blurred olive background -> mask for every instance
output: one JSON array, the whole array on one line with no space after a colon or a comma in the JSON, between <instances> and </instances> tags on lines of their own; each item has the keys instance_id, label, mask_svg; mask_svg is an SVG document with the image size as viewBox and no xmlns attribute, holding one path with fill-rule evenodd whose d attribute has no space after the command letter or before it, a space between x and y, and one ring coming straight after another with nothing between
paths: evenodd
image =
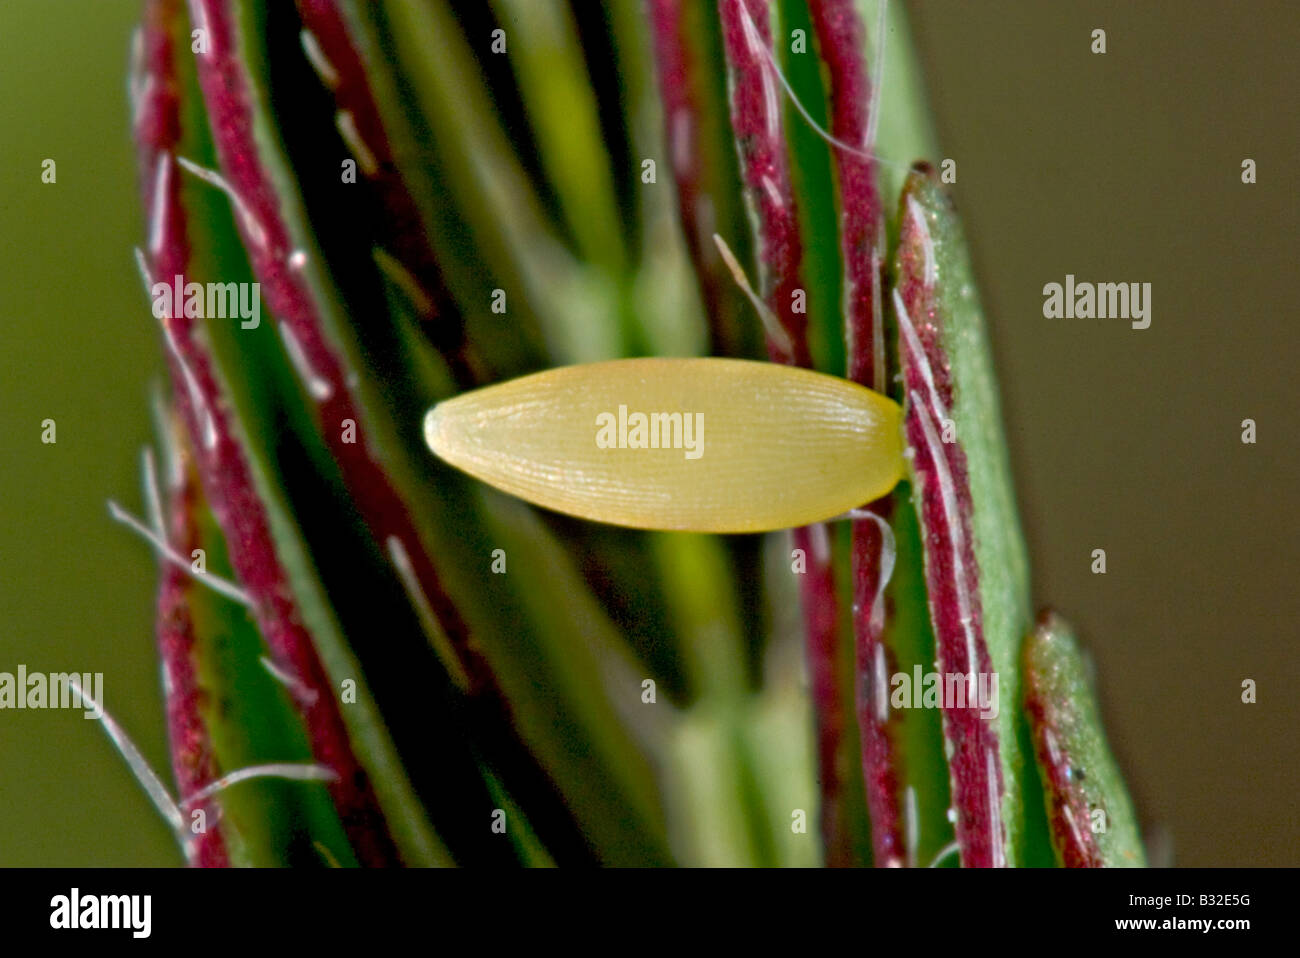
<instances>
[{"instance_id":1,"label":"blurred olive background","mask_svg":"<svg viewBox=\"0 0 1300 958\"><path fill-rule=\"evenodd\" d=\"M1300 520L1290 499L1297 487L1295 357L1300 341L1294 268L1300 224L1295 185L1297 83L1292 56L1300 18L1293 4L928 1L911 7L944 156L957 160L956 198L971 237L992 330L1026 534L1032 551L1036 602L1054 605L1075 623L1094 656L1108 728L1147 828L1181 865L1300 864L1296 624L1300 619ZM135 0L6 0L0 10L0 386L0 671L103 671L107 704L157 769L166 769L165 732L151 632L155 566L146 545L107 518L109 496L140 513L138 450L149 440L148 391L161 370L160 343L130 253L141 237L124 81ZM167 831L97 726L74 711L0 711L0 865L154 865L180 862ZM1044 320L1042 287L1070 273L1080 280L1152 283L1152 327L1136 332L1123 320ZM1240 443L1242 419L1257 420L1258 444ZM1241 184L1241 161L1256 159L1259 183ZM57 420L58 444L39 442L44 418ZM1107 30L1107 54L1089 52L1094 28ZM40 183L43 159L57 161L57 185ZM1241 704L1241 682L1258 682L1258 704ZM1108 574L1091 574L1092 551L1106 549Z\"/></svg>"}]
</instances>

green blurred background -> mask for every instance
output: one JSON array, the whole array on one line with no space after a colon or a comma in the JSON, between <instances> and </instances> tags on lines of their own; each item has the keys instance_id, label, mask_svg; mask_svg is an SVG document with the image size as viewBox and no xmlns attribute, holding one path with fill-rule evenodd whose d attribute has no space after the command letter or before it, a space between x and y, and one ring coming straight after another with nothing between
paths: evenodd
<instances>
[{"instance_id":1,"label":"green blurred background","mask_svg":"<svg viewBox=\"0 0 1300 958\"><path fill-rule=\"evenodd\" d=\"M1299 154L1293 48L1300 21L1294 4L928 1L911 7L944 156L958 160L957 200L971 238L990 318L1038 602L1062 610L1094 653L1108 728L1147 828L1181 865L1298 864L1297 771L1300 521L1289 499L1298 485L1293 360L1300 342L1294 269L1300 214L1287 164ZM140 513L138 450L149 440L148 391L161 370L160 345L130 252L141 236L124 86L135 0L4 0L0 15L0 437L0 671L104 671L106 703L158 769L166 769L164 726L152 636L154 564L146 545L107 518L109 496ZM75 711L0 711L0 865L154 865L180 862L169 834L97 726ZM1153 325L1140 332L1117 320L1044 320L1041 287L1069 273L1081 280L1152 282ZM1240 183L1242 158L1258 161L1258 185ZM1258 421L1258 445L1240 443L1240 421ZM1257 705L1240 704L1242 679L1259 682ZM1092 549L1107 550L1108 574L1090 574ZM57 420L58 444L41 445L40 422ZM1108 53L1089 53L1092 29L1107 30ZM57 185L40 183L42 159L57 160Z\"/></svg>"}]
</instances>

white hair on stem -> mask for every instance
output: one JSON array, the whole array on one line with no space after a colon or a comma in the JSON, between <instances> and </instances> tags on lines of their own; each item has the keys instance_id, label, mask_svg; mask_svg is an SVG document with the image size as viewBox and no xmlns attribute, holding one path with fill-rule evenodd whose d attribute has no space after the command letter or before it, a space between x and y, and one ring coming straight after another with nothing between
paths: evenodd
<instances>
[{"instance_id":1,"label":"white hair on stem","mask_svg":"<svg viewBox=\"0 0 1300 958\"><path fill-rule=\"evenodd\" d=\"M758 313L767 334L786 355L793 355L793 344L788 334L774 313L752 288L743 269L729 247L719 234L715 233L713 239L725 263L738 286L751 302Z\"/></svg>"},{"instance_id":2,"label":"white hair on stem","mask_svg":"<svg viewBox=\"0 0 1300 958\"><path fill-rule=\"evenodd\" d=\"M936 854L928 866L930 868L935 868L939 866L942 861L951 855L959 851L960 847L958 842L954 840L941 848Z\"/></svg>"},{"instance_id":3,"label":"white hair on stem","mask_svg":"<svg viewBox=\"0 0 1300 958\"><path fill-rule=\"evenodd\" d=\"M306 29L302 29L300 33L300 40L303 51L323 83L329 90L334 90L338 87L340 78L338 72L326 56L314 34Z\"/></svg>"},{"instance_id":4,"label":"white hair on stem","mask_svg":"<svg viewBox=\"0 0 1300 958\"><path fill-rule=\"evenodd\" d=\"M83 689L74 673L69 677L68 684L86 702L90 704L110 740L122 756L128 767L157 809L173 830L179 834L184 832L184 821L180 809L162 781L130 738L116 721L92 695Z\"/></svg>"},{"instance_id":5,"label":"white hair on stem","mask_svg":"<svg viewBox=\"0 0 1300 958\"><path fill-rule=\"evenodd\" d=\"M949 419L947 410L937 390L931 366L897 288L892 291L894 306L900 329L907 344L908 350L914 357L919 368L931 399L931 406L938 420L943 423Z\"/></svg>"},{"instance_id":6,"label":"white hair on stem","mask_svg":"<svg viewBox=\"0 0 1300 958\"><path fill-rule=\"evenodd\" d=\"M160 539L166 539L166 531L156 463L152 448L145 446L142 450L142 460L141 465L149 525Z\"/></svg>"},{"instance_id":7,"label":"white hair on stem","mask_svg":"<svg viewBox=\"0 0 1300 958\"><path fill-rule=\"evenodd\" d=\"M294 368L311 398L317 402L328 401L334 393L331 383L314 369L307 357L299 340L287 323L281 320L277 325L288 356Z\"/></svg>"},{"instance_id":8,"label":"white hair on stem","mask_svg":"<svg viewBox=\"0 0 1300 958\"><path fill-rule=\"evenodd\" d=\"M451 640L434 610L420 582L404 543L399 536L389 535L385 543L392 563L420 621L454 680L463 691L470 689L470 678Z\"/></svg>"},{"instance_id":9,"label":"white hair on stem","mask_svg":"<svg viewBox=\"0 0 1300 958\"><path fill-rule=\"evenodd\" d=\"M347 110L340 110L336 115L336 125L345 142L353 153L364 174L369 177L373 177L379 170L379 164L376 156L361 136L352 113Z\"/></svg>"},{"instance_id":10,"label":"white hair on stem","mask_svg":"<svg viewBox=\"0 0 1300 958\"><path fill-rule=\"evenodd\" d=\"M412 273L396 258L385 250L377 247L372 250L372 258L381 271L394 283L411 302L419 313L426 315L433 311L432 299Z\"/></svg>"},{"instance_id":11,"label":"white hair on stem","mask_svg":"<svg viewBox=\"0 0 1300 958\"><path fill-rule=\"evenodd\" d=\"M151 255L156 257L161 250L166 233L167 199L171 176L171 155L164 151L159 153L155 169L152 194L150 204L149 250Z\"/></svg>"},{"instance_id":12,"label":"white hair on stem","mask_svg":"<svg viewBox=\"0 0 1300 958\"><path fill-rule=\"evenodd\" d=\"M937 266L933 241L929 229L925 214L913 195L909 193L907 200L908 214L916 225L923 250L924 266L924 282L927 288L934 286L937 279Z\"/></svg>"},{"instance_id":13,"label":"white hair on stem","mask_svg":"<svg viewBox=\"0 0 1300 958\"><path fill-rule=\"evenodd\" d=\"M873 521L880 531L881 535L879 578L871 612L870 622L873 629L879 631L884 625L884 594L893 573L897 554L895 538L888 522L871 509L852 509L848 515L851 519L859 521Z\"/></svg>"},{"instance_id":14,"label":"white hair on stem","mask_svg":"<svg viewBox=\"0 0 1300 958\"><path fill-rule=\"evenodd\" d=\"M160 557L186 572L196 581L202 583L221 595L249 608L254 607L254 602L247 592L238 585L211 572L195 572L191 562L174 549L161 533L151 528L112 500L107 501L111 518L136 532L150 544Z\"/></svg>"},{"instance_id":15,"label":"white hair on stem","mask_svg":"<svg viewBox=\"0 0 1300 958\"><path fill-rule=\"evenodd\" d=\"M200 789L180 803L182 808L188 808L201 803L230 787L241 782L261 778L275 778L283 780L306 782L335 782L340 777L331 768L315 763L267 763L243 768L225 775Z\"/></svg>"},{"instance_id":16,"label":"white hair on stem","mask_svg":"<svg viewBox=\"0 0 1300 958\"><path fill-rule=\"evenodd\" d=\"M905 834L906 860L907 867L913 868L917 867L917 855L919 844L919 817L916 791L914 786L908 785L904 791L904 812Z\"/></svg>"},{"instance_id":17,"label":"white hair on stem","mask_svg":"<svg viewBox=\"0 0 1300 958\"><path fill-rule=\"evenodd\" d=\"M288 689L291 694L299 704L309 707L315 704L319 696L317 691L308 687L303 681L275 664L269 657L263 656L259 658L260 663L269 674Z\"/></svg>"},{"instance_id":18,"label":"white hair on stem","mask_svg":"<svg viewBox=\"0 0 1300 958\"><path fill-rule=\"evenodd\" d=\"M990 842L994 852L993 863L994 867L1006 867L1005 849L1002 833L1000 799L997 772L997 757L992 749L986 751L986 774L988 782L990 813ZM971 670L973 683L974 666Z\"/></svg>"},{"instance_id":19,"label":"white hair on stem","mask_svg":"<svg viewBox=\"0 0 1300 958\"><path fill-rule=\"evenodd\" d=\"M910 167L906 164L888 160L868 148L874 144L875 130L875 118L878 113L878 100L875 91L879 89L879 83L874 84L873 97L866 134L867 148L855 146L836 137L817 122L802 103L785 76L770 49L760 42L757 47L761 52L793 106L806 123L826 142L836 148L868 160L896 169L905 171ZM757 37L757 30L743 2L738 2L747 39L752 35ZM883 44L878 56L883 60Z\"/></svg>"},{"instance_id":20,"label":"white hair on stem","mask_svg":"<svg viewBox=\"0 0 1300 958\"><path fill-rule=\"evenodd\" d=\"M290 762L261 764L240 769L218 778L178 803L172 796L163 782L122 727L92 695L84 690L76 676L72 675L67 683L93 710L109 738L146 794L172 830L186 857L190 857L194 839L185 825L184 811L204 802L233 785L256 778L274 778L293 781L324 782L336 781L339 775L331 769L317 763Z\"/></svg>"},{"instance_id":21,"label":"white hair on stem","mask_svg":"<svg viewBox=\"0 0 1300 958\"><path fill-rule=\"evenodd\" d=\"M875 59L872 68L872 81L871 99L868 110L868 126L866 144L868 149L874 148L879 122L882 86L883 84L888 0L879 0L877 14Z\"/></svg>"},{"instance_id":22,"label":"white hair on stem","mask_svg":"<svg viewBox=\"0 0 1300 958\"><path fill-rule=\"evenodd\" d=\"M205 182L219 189L228 197L253 244L263 251L268 250L268 245L266 229L245 201L234 188L219 172L203 167L184 157L177 156L176 159L183 169Z\"/></svg>"},{"instance_id":23,"label":"white hair on stem","mask_svg":"<svg viewBox=\"0 0 1300 958\"><path fill-rule=\"evenodd\" d=\"M941 442L932 423L927 407L921 403L914 390L910 395L917 413L934 466L944 512L950 529L949 538L960 619L964 635L967 659L965 672L973 674L979 667L974 631L974 602L968 586L964 556L965 537L961 514L957 502L956 489Z\"/></svg>"}]
</instances>

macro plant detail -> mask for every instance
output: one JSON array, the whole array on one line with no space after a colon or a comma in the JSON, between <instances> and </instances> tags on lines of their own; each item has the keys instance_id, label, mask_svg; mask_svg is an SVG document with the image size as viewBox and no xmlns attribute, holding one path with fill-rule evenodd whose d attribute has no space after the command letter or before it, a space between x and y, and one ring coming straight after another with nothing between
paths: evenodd
<instances>
[{"instance_id":1,"label":"macro plant detail","mask_svg":"<svg viewBox=\"0 0 1300 958\"><path fill-rule=\"evenodd\" d=\"M1085 661L1067 625L1053 613L1035 620L992 359L965 239L941 172L901 7L874 0L661 0L444 2L440 0L145 0L128 82L147 235L136 255L160 328L170 382L153 397L159 452L144 456L146 524L133 520L160 552L157 630L176 798L146 769L110 718L108 728L171 823L190 865L562 865L1107 866L1145 863L1134 812L1101 727ZM709 395L726 369L773 386L778 424L733 398L726 432L679 433L671 492L690 499L693 458L727 457L728 520L712 526L648 499L634 510L597 503L604 476L509 484L510 467L455 469L474 458L453 414L482 416L539 382L554 384L539 431L565 420L565 390L592 381L625 433L624 407L694 415L676 396ZM848 466L818 512L759 500L805 486L816 453ZM805 381L863 411L852 437L793 402ZM642 404L620 398L619 363L635 362L658 387ZM553 434L520 432L503 450L544 456ZM252 289L261 314L211 308ZM808 455L784 454L783 436L807 440Z\"/></svg>"}]
</instances>

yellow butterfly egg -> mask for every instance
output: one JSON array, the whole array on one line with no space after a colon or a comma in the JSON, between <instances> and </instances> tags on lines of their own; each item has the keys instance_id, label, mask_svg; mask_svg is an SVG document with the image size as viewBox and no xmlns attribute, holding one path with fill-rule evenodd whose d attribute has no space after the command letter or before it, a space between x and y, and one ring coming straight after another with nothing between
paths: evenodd
<instances>
[{"instance_id":1,"label":"yellow butterfly egg","mask_svg":"<svg viewBox=\"0 0 1300 958\"><path fill-rule=\"evenodd\" d=\"M488 484L540 506L590 520L637 528L720 533L758 532L797 526L832 518L888 492L904 474L901 410L891 399L842 378L771 363L715 358L644 358L563 367L488 386L439 403L427 413L424 425L427 444L441 459Z\"/></svg>"}]
</instances>

